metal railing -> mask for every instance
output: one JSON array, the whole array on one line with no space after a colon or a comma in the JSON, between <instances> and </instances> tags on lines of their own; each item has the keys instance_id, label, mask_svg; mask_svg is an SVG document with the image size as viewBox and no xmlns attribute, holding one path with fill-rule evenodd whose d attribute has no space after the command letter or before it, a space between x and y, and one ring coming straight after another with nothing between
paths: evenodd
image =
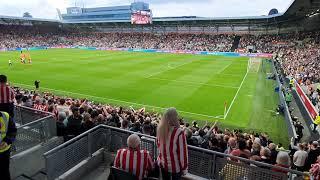
<instances>
[{"instance_id":1,"label":"metal railing","mask_svg":"<svg viewBox=\"0 0 320 180\"><path fill-rule=\"evenodd\" d=\"M302 179L305 174L301 172L289 169L287 169L263 163L212 151L192 146L188 146L188 152L189 162L188 169L189 173L207 179L245 179L254 180L259 179L263 180L276 179L280 180L291 179L294 177L297 179ZM133 132L103 125L100 125L92 129L49 151L44 154L46 165L46 171L48 180L52 180L57 178L82 161L91 157L93 153L102 148L106 151L113 153L122 148L127 147L127 139ZM141 138L141 148L149 150L156 161L157 153L157 149L155 141L155 137L137 133ZM281 170L289 173L284 173L273 171L273 169Z\"/></svg>"},{"instance_id":2,"label":"metal railing","mask_svg":"<svg viewBox=\"0 0 320 180\"><path fill-rule=\"evenodd\" d=\"M279 88L279 98L280 104L284 106L284 115L285 121L287 125L288 132L289 138L293 138L292 137L296 139L298 137L296 131L295 127L293 123L293 121L290 114L289 108L285 100L285 96L282 90L282 86L283 86L280 81L278 72L275 66L275 62L273 60L272 65L272 67L274 74L275 72L277 84Z\"/></svg>"},{"instance_id":3,"label":"metal railing","mask_svg":"<svg viewBox=\"0 0 320 180\"><path fill-rule=\"evenodd\" d=\"M56 136L56 122L54 118L51 114L45 112L39 111L32 109L19 106L16 106L16 112L19 113L14 115L22 123L18 126L17 130L17 134L15 142L13 144L12 151L12 155L19 153L37 145L46 142L50 139Z\"/></svg>"},{"instance_id":4,"label":"metal railing","mask_svg":"<svg viewBox=\"0 0 320 180\"><path fill-rule=\"evenodd\" d=\"M51 114L47 112L36 110L35 109L23 106L15 106L14 108L14 112L15 116L14 119L18 126L22 126L23 125L37 120L44 117L50 116Z\"/></svg>"}]
</instances>

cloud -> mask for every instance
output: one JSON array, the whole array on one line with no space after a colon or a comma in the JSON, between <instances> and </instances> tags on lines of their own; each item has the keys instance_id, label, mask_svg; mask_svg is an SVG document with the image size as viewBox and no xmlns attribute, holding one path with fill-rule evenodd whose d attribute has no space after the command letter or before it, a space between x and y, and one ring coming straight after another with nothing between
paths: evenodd
<instances>
[{"instance_id":1,"label":"cloud","mask_svg":"<svg viewBox=\"0 0 320 180\"><path fill-rule=\"evenodd\" d=\"M150 3L150 7L153 11L154 16L191 16L214 17L224 17L247 16L267 15L270 9L277 8L280 12L284 12L291 2L293 0L254 0L256 1L248 0L145 0L144 2ZM41 18L57 18L56 8L58 8L65 12L66 7L77 5L81 7L100 7L107 6L126 5L130 4L133 0L111 0L107 1L103 0L0 0L0 15L21 16L25 12L30 12L34 17Z\"/></svg>"}]
</instances>

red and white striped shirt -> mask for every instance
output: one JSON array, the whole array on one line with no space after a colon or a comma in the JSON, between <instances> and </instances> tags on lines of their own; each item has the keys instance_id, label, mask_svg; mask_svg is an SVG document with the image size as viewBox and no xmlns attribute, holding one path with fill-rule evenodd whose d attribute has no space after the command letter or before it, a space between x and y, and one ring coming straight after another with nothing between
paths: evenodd
<instances>
[{"instance_id":1,"label":"red and white striped shirt","mask_svg":"<svg viewBox=\"0 0 320 180\"><path fill-rule=\"evenodd\" d=\"M153 169L154 164L152 159L148 151L144 150L135 150L128 148L130 149L121 149L117 151L117 153L116 157L114 161L114 167L125 171L130 173L134 175L140 179L146 178L147 176L148 171Z\"/></svg>"},{"instance_id":2,"label":"red and white striped shirt","mask_svg":"<svg viewBox=\"0 0 320 180\"><path fill-rule=\"evenodd\" d=\"M48 107L46 105L38 104L34 104L33 108L41 111L48 111Z\"/></svg>"},{"instance_id":3,"label":"red and white striped shirt","mask_svg":"<svg viewBox=\"0 0 320 180\"><path fill-rule=\"evenodd\" d=\"M160 139L157 138L157 145L159 153L158 160L157 160L160 167L164 169L166 171L172 173L179 173L183 171L187 174L188 164L188 154L186 138L185 134L183 130L179 128L174 128L170 129L168 137L170 137L165 141L167 142L160 142Z\"/></svg>"},{"instance_id":4,"label":"red and white striped shirt","mask_svg":"<svg viewBox=\"0 0 320 180\"><path fill-rule=\"evenodd\" d=\"M0 104L9 103L13 103L15 98L15 93L13 89L7 85L3 83L1 83L0 86Z\"/></svg>"}]
</instances>

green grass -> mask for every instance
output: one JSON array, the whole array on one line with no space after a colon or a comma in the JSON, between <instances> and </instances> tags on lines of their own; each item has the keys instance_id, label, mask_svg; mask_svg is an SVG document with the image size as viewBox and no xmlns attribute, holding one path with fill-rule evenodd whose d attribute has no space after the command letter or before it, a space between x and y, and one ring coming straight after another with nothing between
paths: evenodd
<instances>
[{"instance_id":1,"label":"green grass","mask_svg":"<svg viewBox=\"0 0 320 180\"><path fill-rule=\"evenodd\" d=\"M205 56L201 55L121 52L99 51L72 49L50 49L52 50L30 51L33 61L32 65L27 64L23 65L18 62L19 52L0 52L0 72L8 75L10 82L18 86L31 88L35 79L41 80L41 90L48 90L60 95L86 98L105 103L118 105L138 107L145 107L150 111L161 111L168 107L176 107L182 116L189 120L198 120L202 125L207 119L210 123L218 120L223 127L239 128L268 133L275 141L287 144L288 139L285 122L282 117L276 116L269 110L274 110L278 103L278 96L273 90L276 82L266 79L266 71L270 71L270 64L265 63L264 71L249 72L246 77L248 57ZM223 120L224 110L224 102L228 103L228 109L232 105L227 117ZM8 59L12 59L14 63L13 67L8 67Z\"/></svg>"}]
</instances>

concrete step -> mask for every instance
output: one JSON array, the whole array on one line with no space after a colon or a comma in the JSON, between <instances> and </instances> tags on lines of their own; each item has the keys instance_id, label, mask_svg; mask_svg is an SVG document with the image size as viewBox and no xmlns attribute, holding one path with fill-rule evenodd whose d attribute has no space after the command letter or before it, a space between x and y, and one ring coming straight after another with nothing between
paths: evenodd
<instances>
[{"instance_id":1,"label":"concrete step","mask_svg":"<svg viewBox=\"0 0 320 180\"><path fill-rule=\"evenodd\" d=\"M33 179L33 176L36 175L45 168L45 162L43 156L44 153L59 145L63 143L63 139L59 137L54 137L47 142L42 144L37 145L27 150L17 154L11 156L10 163L10 170L12 179L14 179L24 175Z\"/></svg>"},{"instance_id":2,"label":"concrete step","mask_svg":"<svg viewBox=\"0 0 320 180\"><path fill-rule=\"evenodd\" d=\"M87 175L80 179L78 180L106 180L108 177L110 172L110 168L105 163L101 163L101 165L92 171Z\"/></svg>"},{"instance_id":3,"label":"concrete step","mask_svg":"<svg viewBox=\"0 0 320 180\"><path fill-rule=\"evenodd\" d=\"M39 172L33 176L32 175L32 180L46 180L47 179L46 174L42 171Z\"/></svg>"}]
</instances>

